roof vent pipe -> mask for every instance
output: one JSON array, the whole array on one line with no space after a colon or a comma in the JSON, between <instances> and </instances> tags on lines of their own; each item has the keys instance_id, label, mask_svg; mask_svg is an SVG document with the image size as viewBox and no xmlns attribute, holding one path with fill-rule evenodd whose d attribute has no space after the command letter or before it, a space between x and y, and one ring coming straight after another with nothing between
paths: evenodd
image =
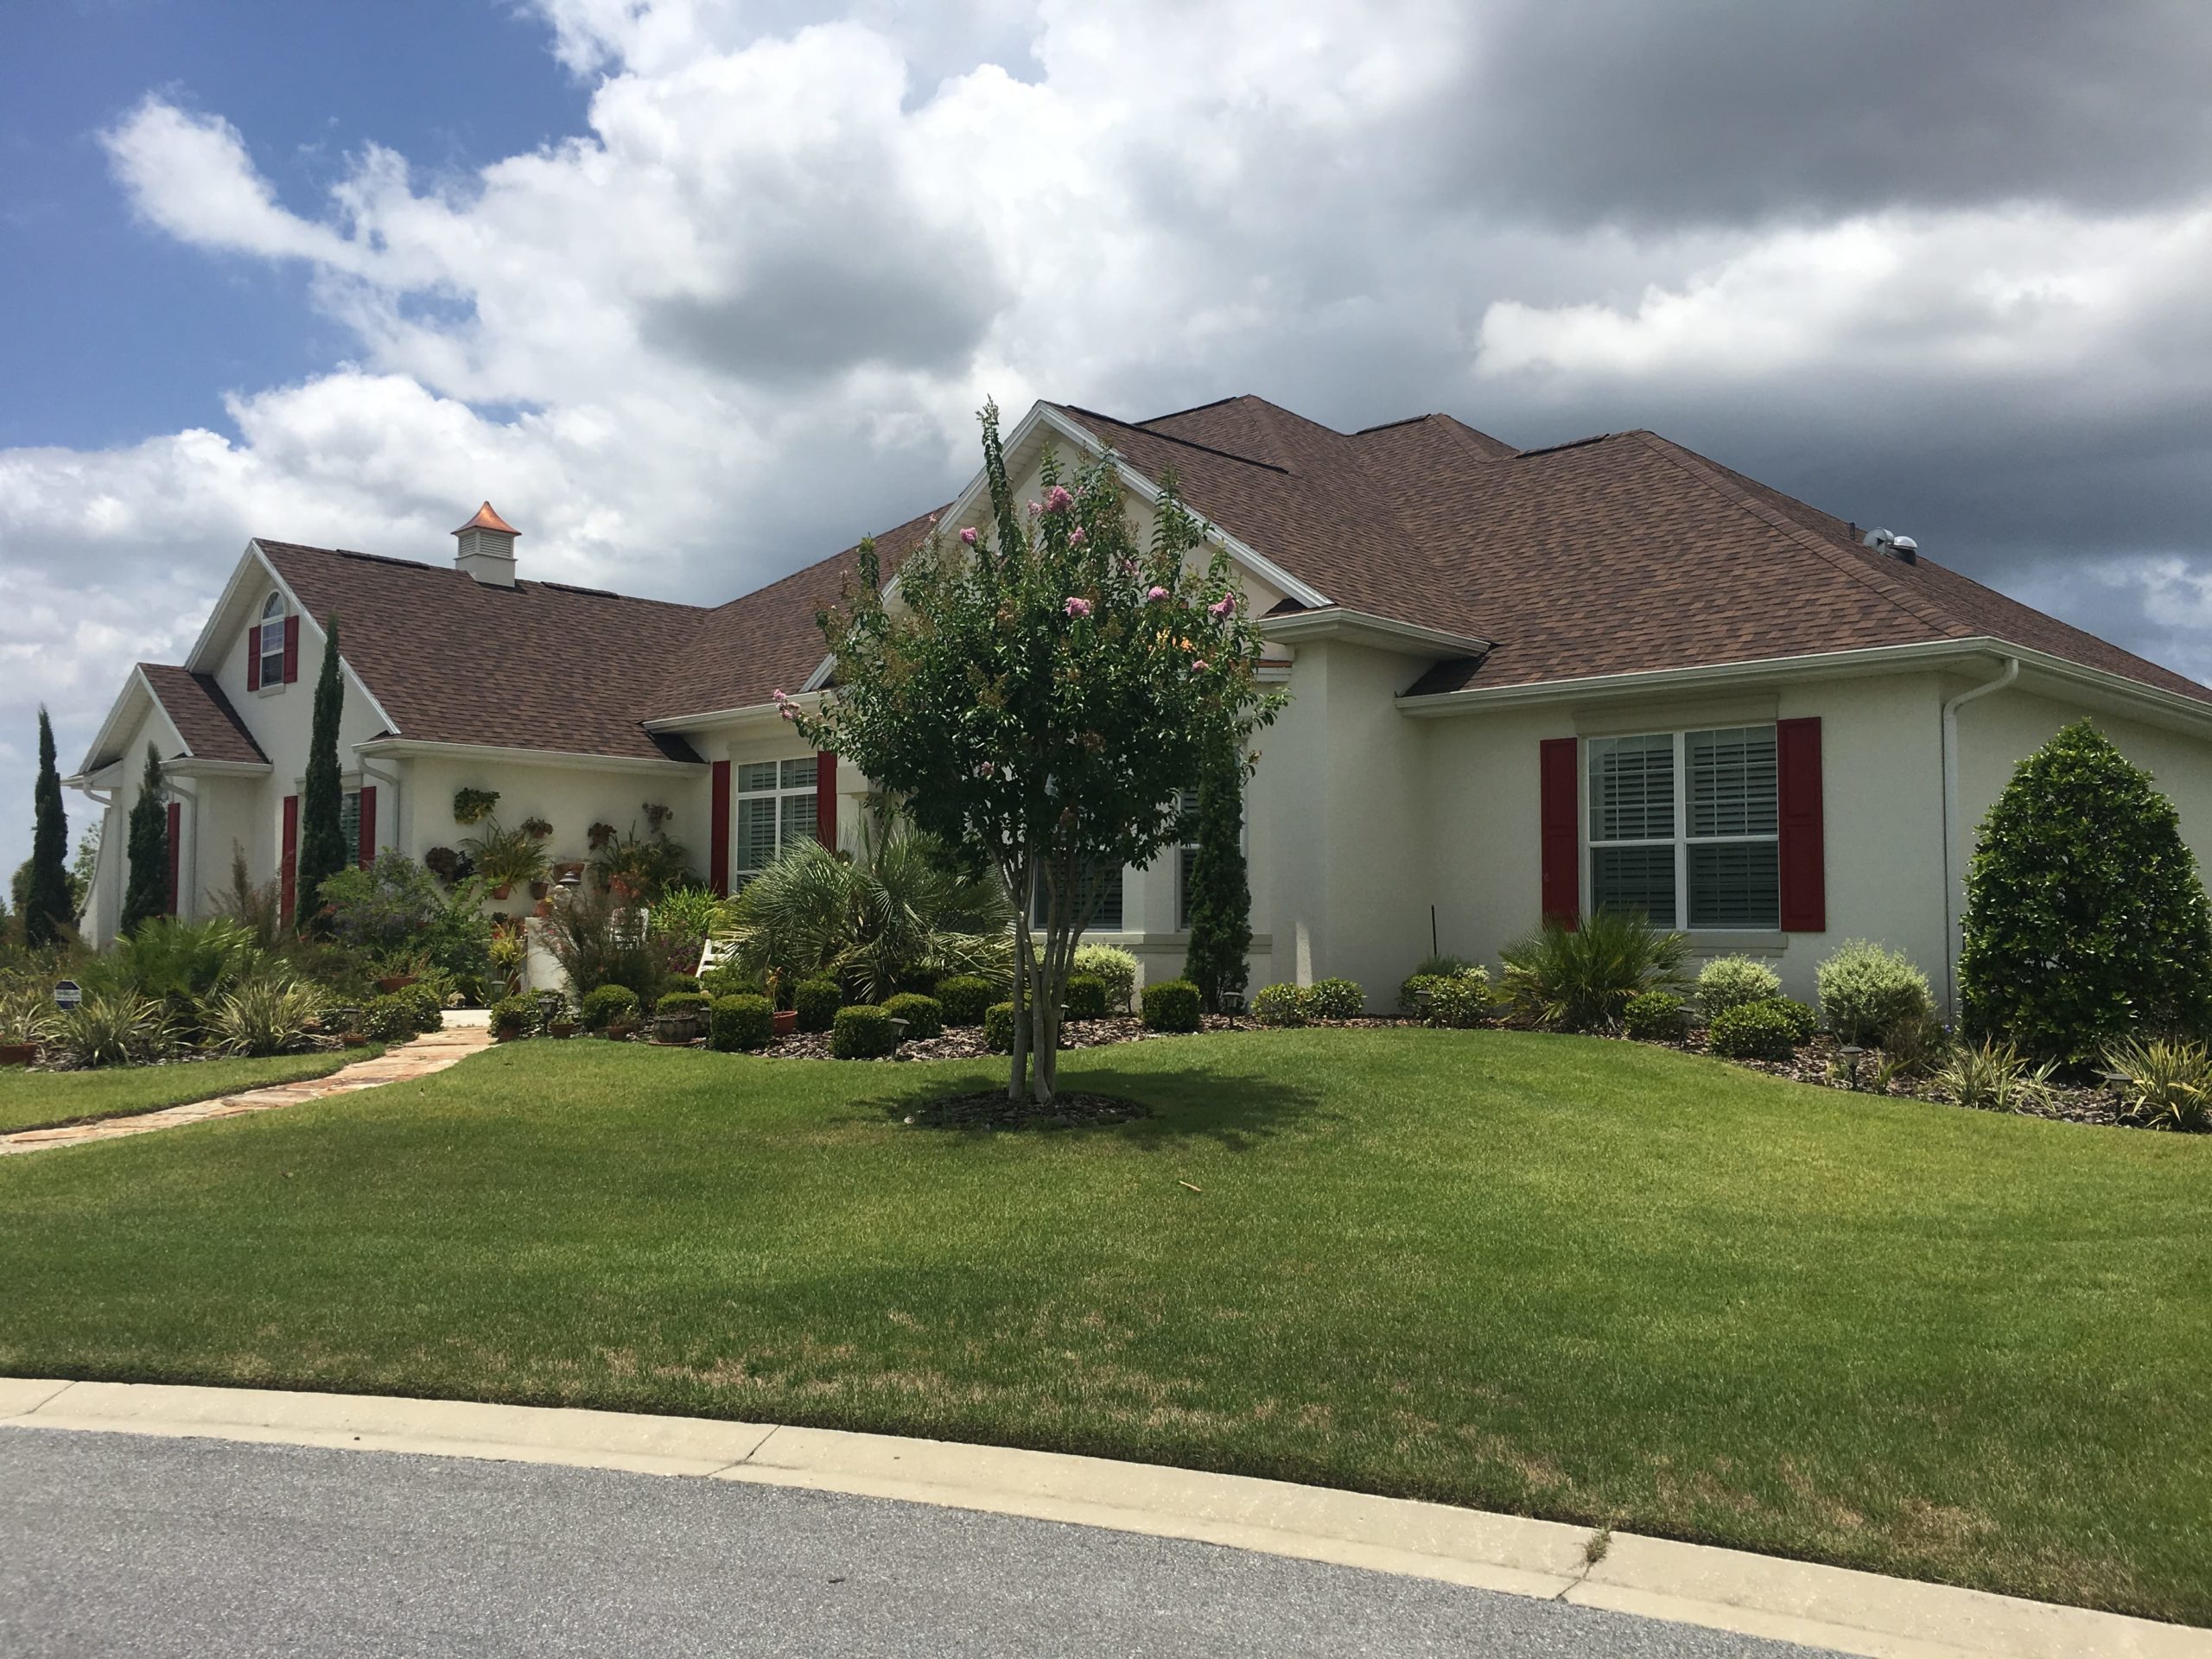
<instances>
[{"instance_id":1,"label":"roof vent pipe","mask_svg":"<svg viewBox=\"0 0 2212 1659\"><path fill-rule=\"evenodd\" d=\"M516 563L514 545L520 533L496 512L487 499L473 518L451 533L457 538L455 568L480 583L511 588L516 587Z\"/></svg>"}]
</instances>

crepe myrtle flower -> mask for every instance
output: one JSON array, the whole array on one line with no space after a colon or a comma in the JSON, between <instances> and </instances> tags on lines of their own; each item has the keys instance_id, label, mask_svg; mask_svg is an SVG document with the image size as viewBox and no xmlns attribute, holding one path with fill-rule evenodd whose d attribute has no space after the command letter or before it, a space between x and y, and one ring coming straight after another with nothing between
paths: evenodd
<instances>
[{"instance_id":1,"label":"crepe myrtle flower","mask_svg":"<svg viewBox=\"0 0 2212 1659\"><path fill-rule=\"evenodd\" d=\"M1027 505L1027 514L1033 518L1039 516L1043 510L1040 503L1032 499Z\"/></svg>"},{"instance_id":2,"label":"crepe myrtle flower","mask_svg":"<svg viewBox=\"0 0 2212 1659\"><path fill-rule=\"evenodd\" d=\"M962 528L959 533L959 540L965 545L973 547L978 540L976 529L972 526Z\"/></svg>"},{"instance_id":3,"label":"crepe myrtle flower","mask_svg":"<svg viewBox=\"0 0 2212 1659\"><path fill-rule=\"evenodd\" d=\"M1083 544L1086 539L1085 531L1080 526L1077 526L1071 531L1070 543L1071 546Z\"/></svg>"},{"instance_id":4,"label":"crepe myrtle flower","mask_svg":"<svg viewBox=\"0 0 2212 1659\"><path fill-rule=\"evenodd\" d=\"M795 721L798 716L798 709L793 701L785 691L779 688L772 692L772 696L782 718L787 721Z\"/></svg>"},{"instance_id":5,"label":"crepe myrtle flower","mask_svg":"<svg viewBox=\"0 0 2212 1659\"><path fill-rule=\"evenodd\" d=\"M1087 618L1092 614L1094 607L1092 601L1088 599L1078 596L1069 596L1065 602L1065 613L1071 618Z\"/></svg>"},{"instance_id":6,"label":"crepe myrtle flower","mask_svg":"<svg viewBox=\"0 0 2212 1659\"><path fill-rule=\"evenodd\" d=\"M1194 659L1191 665L1191 671L1193 675L1201 674L1206 671L1209 665L1205 658Z\"/></svg>"},{"instance_id":7,"label":"crepe myrtle flower","mask_svg":"<svg viewBox=\"0 0 2212 1659\"><path fill-rule=\"evenodd\" d=\"M1163 586L1154 585L1149 588L1147 596L1147 602L1156 603L1165 601L1168 597L1168 590Z\"/></svg>"},{"instance_id":8,"label":"crepe myrtle flower","mask_svg":"<svg viewBox=\"0 0 2212 1659\"><path fill-rule=\"evenodd\" d=\"M977 776L986 779L993 778L996 769L995 763L988 759L978 763L975 770Z\"/></svg>"},{"instance_id":9,"label":"crepe myrtle flower","mask_svg":"<svg viewBox=\"0 0 2212 1659\"><path fill-rule=\"evenodd\" d=\"M1065 512L1072 505L1074 498L1065 486L1056 484L1048 488L1044 501L1044 512L1056 513Z\"/></svg>"},{"instance_id":10,"label":"crepe myrtle flower","mask_svg":"<svg viewBox=\"0 0 2212 1659\"><path fill-rule=\"evenodd\" d=\"M1236 610L1236 600L1234 594L1225 596L1208 607L1209 615L1217 620L1227 618Z\"/></svg>"}]
</instances>

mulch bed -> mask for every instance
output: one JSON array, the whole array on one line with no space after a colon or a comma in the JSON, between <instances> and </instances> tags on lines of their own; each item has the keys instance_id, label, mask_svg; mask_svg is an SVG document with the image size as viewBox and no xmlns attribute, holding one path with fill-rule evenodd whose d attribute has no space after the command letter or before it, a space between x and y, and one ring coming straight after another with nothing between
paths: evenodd
<instances>
[{"instance_id":1,"label":"mulch bed","mask_svg":"<svg viewBox=\"0 0 2212 1659\"><path fill-rule=\"evenodd\" d=\"M1179 1034L1148 1031L1136 1017L1125 1015L1091 1020L1068 1020L1062 1025L1062 1051L1102 1047L1127 1043L1157 1040ZM949 1027L938 1038L906 1041L887 1060L913 1061L997 1058L984 1042L982 1027ZM830 1033L797 1033L776 1039L759 1052L769 1058L832 1059ZM1205 1031L1231 1030L1233 1023L1225 1017L1206 1016L1202 1022ZM1246 1017L1235 1022L1233 1028L1243 1030L1262 1029Z\"/></svg>"},{"instance_id":2,"label":"mulch bed","mask_svg":"<svg viewBox=\"0 0 2212 1659\"><path fill-rule=\"evenodd\" d=\"M1013 1130L1107 1126L1151 1116L1150 1109L1138 1101L1098 1093L1064 1090L1048 1108L1029 1101L1012 1101L1002 1087L932 1102L900 1115L903 1123L919 1127L971 1130Z\"/></svg>"}]
</instances>

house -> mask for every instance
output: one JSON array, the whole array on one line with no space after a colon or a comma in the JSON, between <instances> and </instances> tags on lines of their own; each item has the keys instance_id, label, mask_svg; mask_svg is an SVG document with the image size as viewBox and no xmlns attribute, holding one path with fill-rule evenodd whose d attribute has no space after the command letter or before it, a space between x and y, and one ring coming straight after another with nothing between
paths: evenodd
<instances>
[{"instance_id":1,"label":"house","mask_svg":"<svg viewBox=\"0 0 2212 1659\"><path fill-rule=\"evenodd\" d=\"M1767 957L1794 995L1808 995L1815 963L1844 937L1878 938L1910 954L1947 995L1974 830L2018 760L2067 721L2088 715L2175 799L2198 858L2212 855L2212 691L1923 558L1910 539L1840 520L1643 430L1522 451L1440 413L1343 434L1249 395L1135 423L1040 402L1007 435L1017 487L1033 494L1040 454L1113 454L1141 534L1167 472L1239 571L1288 709L1262 739L1248 807L1255 984L1344 974L1383 995L1432 946L1484 960L1543 917L1631 905L1690 933L1696 952ZM461 839L452 798L461 787L497 789L504 818L546 817L556 858L581 857L591 824L627 828L660 804L703 880L732 889L797 836L849 840L866 780L802 748L770 701L777 689L818 692L827 671L814 613L855 567L854 549L712 609L526 579L512 529L486 505L439 564L254 539L184 664L135 669L73 782L120 821L150 740L167 762L174 906L200 912L241 850L252 874L289 880L322 618L340 619L346 675L341 764L358 846L423 853ZM1093 934L1126 944L1156 977L1180 967L1186 860L1167 857L1113 879ZM987 518L980 474L951 503L876 538L889 567L929 536ZM124 837L111 821L85 922L95 939L112 935L123 892Z\"/></svg>"}]
</instances>

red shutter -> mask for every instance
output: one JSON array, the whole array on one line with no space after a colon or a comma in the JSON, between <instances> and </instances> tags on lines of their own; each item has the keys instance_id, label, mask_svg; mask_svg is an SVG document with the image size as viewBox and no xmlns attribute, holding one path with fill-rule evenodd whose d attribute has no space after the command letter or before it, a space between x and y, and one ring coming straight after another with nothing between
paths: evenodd
<instances>
[{"instance_id":1,"label":"red shutter","mask_svg":"<svg viewBox=\"0 0 2212 1659\"><path fill-rule=\"evenodd\" d=\"M260 690L261 676L261 623L257 620L250 626L248 633L247 690L251 692Z\"/></svg>"},{"instance_id":2,"label":"red shutter","mask_svg":"<svg viewBox=\"0 0 2212 1659\"><path fill-rule=\"evenodd\" d=\"M1780 925L1784 931L1825 932L1824 828L1821 721L1817 717L1782 720L1777 723L1780 908Z\"/></svg>"},{"instance_id":3,"label":"red shutter","mask_svg":"<svg viewBox=\"0 0 2212 1659\"><path fill-rule=\"evenodd\" d=\"M817 835L821 844L834 850L837 843L837 756L832 752L823 751L817 754Z\"/></svg>"},{"instance_id":4,"label":"red shutter","mask_svg":"<svg viewBox=\"0 0 2212 1659\"><path fill-rule=\"evenodd\" d=\"M167 913L173 917L179 914L181 803L172 801L166 806L167 893Z\"/></svg>"},{"instance_id":5,"label":"red shutter","mask_svg":"<svg viewBox=\"0 0 2212 1659\"><path fill-rule=\"evenodd\" d=\"M373 786L365 786L359 792L359 814L357 855L359 864L365 868L374 861L378 845L376 818L377 789Z\"/></svg>"},{"instance_id":6,"label":"red shutter","mask_svg":"<svg viewBox=\"0 0 2212 1659\"><path fill-rule=\"evenodd\" d=\"M729 891L730 876L731 798L731 763L728 760L715 760L711 766L710 840L710 884L715 893L726 895Z\"/></svg>"},{"instance_id":7,"label":"red shutter","mask_svg":"<svg viewBox=\"0 0 2212 1659\"><path fill-rule=\"evenodd\" d=\"M288 924L294 915L296 893L298 819L299 801L297 795L289 795L283 799L280 861L280 900L282 918Z\"/></svg>"},{"instance_id":8,"label":"red shutter","mask_svg":"<svg viewBox=\"0 0 2212 1659\"><path fill-rule=\"evenodd\" d=\"M1578 740L1571 737L1541 741L1540 747L1541 893L1542 916L1572 931L1578 926L1580 904L1579 764Z\"/></svg>"},{"instance_id":9,"label":"red shutter","mask_svg":"<svg viewBox=\"0 0 2212 1659\"><path fill-rule=\"evenodd\" d=\"M300 617L296 613L284 618L283 643L283 683L289 684L296 682L299 676L299 645Z\"/></svg>"}]
</instances>

